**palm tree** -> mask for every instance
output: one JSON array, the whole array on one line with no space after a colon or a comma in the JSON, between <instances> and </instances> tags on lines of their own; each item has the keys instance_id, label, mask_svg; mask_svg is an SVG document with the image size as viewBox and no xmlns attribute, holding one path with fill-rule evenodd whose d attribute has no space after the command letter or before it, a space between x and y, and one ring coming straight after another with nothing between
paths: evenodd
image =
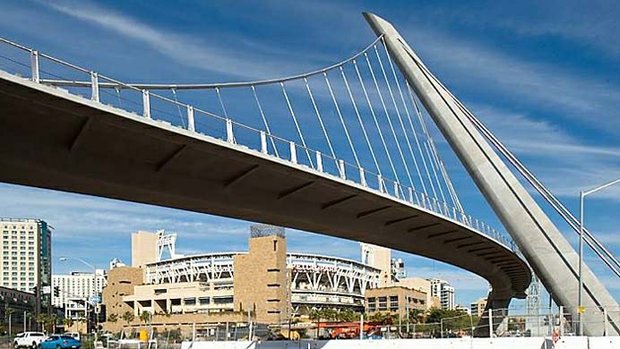
<instances>
[{"instance_id":1,"label":"palm tree","mask_svg":"<svg viewBox=\"0 0 620 349\"><path fill-rule=\"evenodd\" d=\"M142 322L144 322L145 326L151 319L151 313L148 311L143 311L140 315L139 317Z\"/></svg>"},{"instance_id":2,"label":"palm tree","mask_svg":"<svg viewBox=\"0 0 620 349\"><path fill-rule=\"evenodd\" d=\"M47 316L45 324L46 324L46 329L48 332L49 333L54 333L55 331L58 320L58 316L56 314L52 314Z\"/></svg>"},{"instance_id":3,"label":"palm tree","mask_svg":"<svg viewBox=\"0 0 620 349\"><path fill-rule=\"evenodd\" d=\"M131 311L127 311L120 317L126 322L127 326L135 319L134 313Z\"/></svg>"},{"instance_id":4,"label":"palm tree","mask_svg":"<svg viewBox=\"0 0 620 349\"><path fill-rule=\"evenodd\" d=\"M11 326L11 318L12 314L16 311L12 308L8 307L5 308L5 313L6 321L8 322L9 326L8 330L9 332L9 339L11 336L12 329Z\"/></svg>"},{"instance_id":5,"label":"palm tree","mask_svg":"<svg viewBox=\"0 0 620 349\"><path fill-rule=\"evenodd\" d=\"M35 320L39 326L41 326L42 329L44 329L44 326L47 320L47 314L45 314L41 313L36 316Z\"/></svg>"}]
</instances>

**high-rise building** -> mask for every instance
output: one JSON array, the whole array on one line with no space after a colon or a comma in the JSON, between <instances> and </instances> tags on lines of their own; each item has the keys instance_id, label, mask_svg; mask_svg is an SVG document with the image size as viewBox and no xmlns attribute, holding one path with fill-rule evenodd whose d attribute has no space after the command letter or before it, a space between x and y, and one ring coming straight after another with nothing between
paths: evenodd
<instances>
[{"instance_id":1,"label":"high-rise building","mask_svg":"<svg viewBox=\"0 0 620 349\"><path fill-rule=\"evenodd\" d=\"M97 268L96 273L90 272L72 272L68 275L52 275L52 286L53 290L52 305L65 309L65 316L69 318L76 318L85 317L87 303L98 303L102 291L106 284L106 277L105 270Z\"/></svg>"},{"instance_id":2,"label":"high-rise building","mask_svg":"<svg viewBox=\"0 0 620 349\"><path fill-rule=\"evenodd\" d=\"M441 309L455 309L456 304L455 301L455 289L447 281L435 278L431 278L427 280L429 280L431 284L430 286L431 296L433 297L437 297L440 299Z\"/></svg>"},{"instance_id":3,"label":"high-rise building","mask_svg":"<svg viewBox=\"0 0 620 349\"><path fill-rule=\"evenodd\" d=\"M2 274L0 280L0 286L33 293L37 290L40 299L40 293L44 287L50 288L51 280L51 229L45 221L38 219L0 218L0 230L2 237L2 242L0 246L0 258L2 265Z\"/></svg>"}]
</instances>

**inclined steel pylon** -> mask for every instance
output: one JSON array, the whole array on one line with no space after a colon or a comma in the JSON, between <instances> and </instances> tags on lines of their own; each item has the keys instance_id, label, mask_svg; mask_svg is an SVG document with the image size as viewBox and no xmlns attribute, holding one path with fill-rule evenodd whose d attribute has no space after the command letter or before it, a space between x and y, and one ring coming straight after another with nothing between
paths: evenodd
<instances>
[{"instance_id":1,"label":"inclined steel pylon","mask_svg":"<svg viewBox=\"0 0 620 349\"><path fill-rule=\"evenodd\" d=\"M390 23L373 14L365 13L365 17L377 35L382 35L387 49L416 94L478 187L515 241L536 274L557 303L564 306L577 318L578 302L578 255L563 235L538 205L469 119L467 110L433 75ZM584 335L620 335L620 315L616 312L603 312L603 308L618 309L618 304L589 268L585 267L583 272L584 296L582 304L586 309L583 319ZM490 293L487 308L494 309L506 308L514 295L494 290ZM609 325L607 334L605 327L606 321Z\"/></svg>"}]
</instances>

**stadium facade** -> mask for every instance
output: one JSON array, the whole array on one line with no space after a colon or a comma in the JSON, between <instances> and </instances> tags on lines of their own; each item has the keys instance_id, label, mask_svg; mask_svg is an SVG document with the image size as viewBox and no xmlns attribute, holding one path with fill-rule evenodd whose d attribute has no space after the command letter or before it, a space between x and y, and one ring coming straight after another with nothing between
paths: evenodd
<instances>
[{"instance_id":1,"label":"stadium facade","mask_svg":"<svg viewBox=\"0 0 620 349\"><path fill-rule=\"evenodd\" d=\"M371 265L348 259L316 254L287 252L284 228L258 225L251 227L248 252L231 252L209 253L185 256L176 253L176 234L167 234L162 231L154 233L142 231L132 234L132 266L120 266L109 270L107 285L103 292L103 300L108 320L105 325L110 330L118 330L123 326L138 326L145 321L139 316L145 312L150 313L150 326L205 326L226 322L238 323L247 322L270 324L284 324L306 316L314 309L332 308L340 311L348 309L358 312L364 312L364 295L367 289L375 289L381 286L381 277L386 271ZM420 292L421 302L425 302L426 293ZM162 258L168 251L170 258Z\"/></svg>"}]
</instances>

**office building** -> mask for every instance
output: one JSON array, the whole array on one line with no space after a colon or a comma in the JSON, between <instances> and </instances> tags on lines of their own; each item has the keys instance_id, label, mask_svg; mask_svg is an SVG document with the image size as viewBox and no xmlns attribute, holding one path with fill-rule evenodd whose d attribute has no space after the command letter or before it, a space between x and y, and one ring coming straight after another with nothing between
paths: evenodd
<instances>
[{"instance_id":1,"label":"office building","mask_svg":"<svg viewBox=\"0 0 620 349\"><path fill-rule=\"evenodd\" d=\"M2 274L0 278L0 286L33 293L37 290L38 297L43 289L48 290L51 283L51 229L45 221L38 219L0 218L0 229L2 240L0 247L0 260L2 264Z\"/></svg>"},{"instance_id":2,"label":"office building","mask_svg":"<svg viewBox=\"0 0 620 349\"><path fill-rule=\"evenodd\" d=\"M390 314L398 318L403 319L407 318L407 314L413 310L426 310L426 295L423 291L416 290L401 286L389 286L372 289L368 289L365 294L367 313L371 316L377 313Z\"/></svg>"}]
</instances>

